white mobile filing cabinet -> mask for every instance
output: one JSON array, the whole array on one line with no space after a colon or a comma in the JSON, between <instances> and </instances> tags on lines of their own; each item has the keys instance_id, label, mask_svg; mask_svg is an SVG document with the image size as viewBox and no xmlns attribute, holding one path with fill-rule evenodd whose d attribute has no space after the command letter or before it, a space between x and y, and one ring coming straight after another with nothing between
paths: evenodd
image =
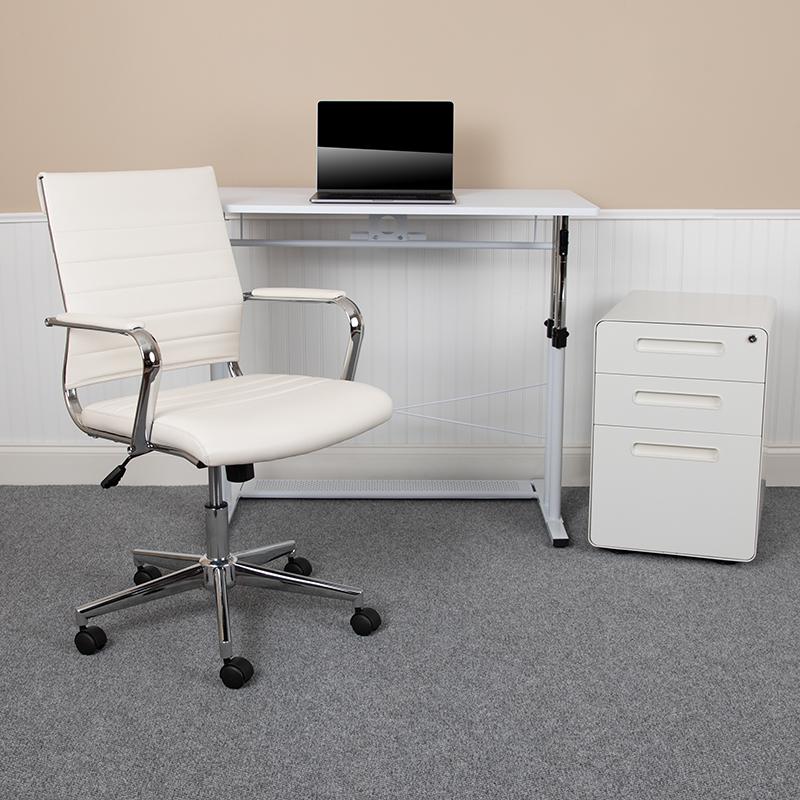
<instances>
[{"instance_id":1,"label":"white mobile filing cabinet","mask_svg":"<svg viewBox=\"0 0 800 800\"><path fill-rule=\"evenodd\" d=\"M775 312L775 300L765 297L639 291L631 293L596 325L589 540L594 546L748 562L755 557L761 504L764 414L769 339Z\"/></svg>"}]
</instances>

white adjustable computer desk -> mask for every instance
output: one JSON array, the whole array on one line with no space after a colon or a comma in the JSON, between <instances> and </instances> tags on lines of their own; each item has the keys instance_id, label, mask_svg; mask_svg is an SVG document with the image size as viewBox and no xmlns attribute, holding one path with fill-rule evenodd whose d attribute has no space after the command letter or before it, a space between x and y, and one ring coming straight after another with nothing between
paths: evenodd
<instances>
[{"instance_id":1,"label":"white adjustable computer desk","mask_svg":"<svg viewBox=\"0 0 800 800\"><path fill-rule=\"evenodd\" d=\"M533 493L527 495L538 499L553 546L565 546L570 542L561 517L564 378L565 352L568 334L565 315L569 217L590 217L598 215L598 208L573 192L565 190L456 190L457 203L452 205L386 204L313 204L308 201L314 190L310 188L221 188L220 193L226 216L240 221L239 238L231 239L234 246L261 247L342 247L502 249L551 250L550 314L544 324L551 346L548 351L547 408L545 436L545 466L543 479L532 479ZM552 218L552 238L547 241L451 241L429 240L409 230L409 217L462 218ZM350 239L324 240L305 240L245 239L243 222L245 217L310 217L331 216L361 218ZM362 492L338 493L338 497L487 496L483 494L439 494L393 491L381 494L380 490L366 495ZM242 490L241 497L316 496L321 495L296 493L282 494L261 489L257 486ZM393 223L387 227L385 217L393 217Z\"/></svg>"}]
</instances>

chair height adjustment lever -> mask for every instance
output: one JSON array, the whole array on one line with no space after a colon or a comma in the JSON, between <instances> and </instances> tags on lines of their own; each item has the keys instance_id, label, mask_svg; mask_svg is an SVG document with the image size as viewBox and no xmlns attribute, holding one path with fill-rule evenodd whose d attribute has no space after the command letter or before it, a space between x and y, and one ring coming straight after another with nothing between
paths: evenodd
<instances>
[{"instance_id":1,"label":"chair height adjustment lever","mask_svg":"<svg viewBox=\"0 0 800 800\"><path fill-rule=\"evenodd\" d=\"M123 463L115 467L100 483L101 487L105 489L111 488L119 484L126 472L126 466L133 456L129 456Z\"/></svg>"}]
</instances>

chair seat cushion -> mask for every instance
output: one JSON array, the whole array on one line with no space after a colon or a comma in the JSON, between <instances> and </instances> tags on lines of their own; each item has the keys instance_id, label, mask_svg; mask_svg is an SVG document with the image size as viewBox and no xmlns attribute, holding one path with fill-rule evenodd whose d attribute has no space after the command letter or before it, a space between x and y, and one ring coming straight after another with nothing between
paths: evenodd
<instances>
[{"instance_id":1,"label":"chair seat cushion","mask_svg":"<svg viewBox=\"0 0 800 800\"><path fill-rule=\"evenodd\" d=\"M268 461L311 452L348 439L388 420L392 411L391 399L380 389L362 383L305 376L257 374L211 381L159 392L154 417L151 440L154 445L174 448L187 453L208 467ZM82 422L91 428L130 437L138 397L128 396L89 404L83 411Z\"/></svg>"}]
</instances>

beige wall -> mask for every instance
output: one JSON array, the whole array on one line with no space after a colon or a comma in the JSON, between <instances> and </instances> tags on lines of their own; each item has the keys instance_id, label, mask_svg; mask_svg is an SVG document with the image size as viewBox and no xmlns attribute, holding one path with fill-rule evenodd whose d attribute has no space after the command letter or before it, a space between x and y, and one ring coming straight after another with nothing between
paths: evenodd
<instances>
[{"instance_id":1,"label":"beige wall","mask_svg":"<svg viewBox=\"0 0 800 800\"><path fill-rule=\"evenodd\" d=\"M454 99L456 108L456 183L461 186L570 187L606 208L800 208L799 109L798 99L800 4L789 0L629 0L576 0L569 2L511 0L293 1L61 0L0 1L0 211L36 210L34 179L37 171L144 168L213 163L221 184L312 185L314 177L314 117L317 98Z\"/></svg>"}]
</instances>

